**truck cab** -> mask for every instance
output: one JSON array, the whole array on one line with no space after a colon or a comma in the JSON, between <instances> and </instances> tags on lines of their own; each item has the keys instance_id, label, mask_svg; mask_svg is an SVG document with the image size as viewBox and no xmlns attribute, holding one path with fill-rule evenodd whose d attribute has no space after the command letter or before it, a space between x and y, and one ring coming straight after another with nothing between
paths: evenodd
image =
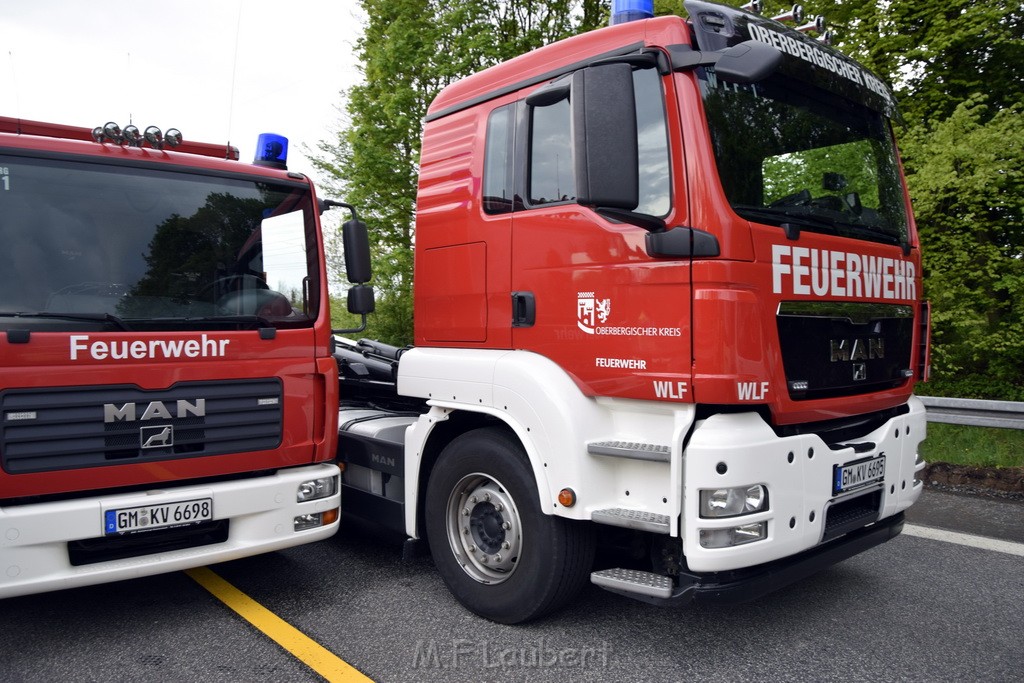
<instances>
[{"instance_id":1,"label":"truck cab","mask_svg":"<svg viewBox=\"0 0 1024 683\"><path fill-rule=\"evenodd\" d=\"M233 147L185 141L179 131L108 124L92 129L0 117L0 238L5 246L0 264L0 597L85 585L209 564L323 539L337 531L339 510L338 467L333 461L336 435L337 369L330 352L331 332L318 200L308 178L285 170L285 159L273 154L244 165Z\"/></svg>"},{"instance_id":2,"label":"truck cab","mask_svg":"<svg viewBox=\"0 0 1024 683\"><path fill-rule=\"evenodd\" d=\"M380 432L369 415L342 412L341 457L352 446L344 483L349 513L371 510L412 538L426 537L443 579L465 606L494 620L517 621L543 614L587 579L609 590L649 601L749 599L899 534L905 510L920 496L918 444L925 436L925 412L912 387L927 374L927 308L921 301L920 248L890 122L897 115L894 97L879 79L837 50L769 18L713 3L689 1L686 17L660 17L622 23L552 44L446 87L429 108L423 134L415 245L415 347L399 351L364 342L346 350L392 368L396 398L423 402L413 415L380 412ZM594 572L591 560L594 538L609 546L647 549ZM359 397L358 378L342 359L343 392ZM563 577L557 586L541 579L547 570Z\"/></svg>"}]
</instances>

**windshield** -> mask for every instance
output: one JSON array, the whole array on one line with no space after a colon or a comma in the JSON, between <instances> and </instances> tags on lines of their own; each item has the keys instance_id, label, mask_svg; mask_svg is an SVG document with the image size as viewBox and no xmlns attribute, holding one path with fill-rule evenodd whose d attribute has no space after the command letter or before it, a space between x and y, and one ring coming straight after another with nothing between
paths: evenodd
<instances>
[{"instance_id":1,"label":"windshield","mask_svg":"<svg viewBox=\"0 0 1024 683\"><path fill-rule=\"evenodd\" d=\"M5 181L0 188L0 329L154 329L244 329L256 326L309 326L318 309L318 254L314 213L308 188L300 183L291 184L65 160L0 156Z\"/></svg>"},{"instance_id":2,"label":"windshield","mask_svg":"<svg viewBox=\"0 0 1024 683\"><path fill-rule=\"evenodd\" d=\"M758 223L892 244L902 244L908 241L908 225L896 155L886 118L873 110L797 81L775 76L757 84L739 86L718 81L710 68L701 77L702 94L722 186L736 214Z\"/></svg>"}]
</instances>

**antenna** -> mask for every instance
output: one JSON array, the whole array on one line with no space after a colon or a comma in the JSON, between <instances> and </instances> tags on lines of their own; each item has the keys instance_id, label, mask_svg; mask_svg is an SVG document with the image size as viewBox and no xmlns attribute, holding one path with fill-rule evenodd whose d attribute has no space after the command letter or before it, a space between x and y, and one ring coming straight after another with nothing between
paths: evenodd
<instances>
[{"instance_id":1,"label":"antenna","mask_svg":"<svg viewBox=\"0 0 1024 683\"><path fill-rule=\"evenodd\" d=\"M238 50L242 12L242 0L239 0L236 24L232 70L227 128L227 146L229 153L231 146L231 135L233 120L233 109L235 98L235 93L238 58Z\"/></svg>"},{"instance_id":2,"label":"antenna","mask_svg":"<svg viewBox=\"0 0 1024 683\"><path fill-rule=\"evenodd\" d=\"M16 61L13 52L9 50L9 59L11 66L12 81L14 85L15 105L15 115L19 122L21 118L20 113L20 102L19 89L17 79Z\"/></svg>"},{"instance_id":3,"label":"antenna","mask_svg":"<svg viewBox=\"0 0 1024 683\"><path fill-rule=\"evenodd\" d=\"M128 82L134 82L132 73L131 62L131 54L130 50L127 54L127 66ZM129 111L129 125L133 125L133 118L130 103L128 107ZM133 91L130 89L125 89L126 95Z\"/></svg>"}]
</instances>

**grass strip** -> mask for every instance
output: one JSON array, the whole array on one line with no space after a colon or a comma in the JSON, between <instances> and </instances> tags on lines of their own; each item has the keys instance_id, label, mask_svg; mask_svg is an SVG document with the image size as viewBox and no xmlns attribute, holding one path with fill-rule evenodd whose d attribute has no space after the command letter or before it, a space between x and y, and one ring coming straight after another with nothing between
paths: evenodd
<instances>
[{"instance_id":1,"label":"grass strip","mask_svg":"<svg viewBox=\"0 0 1024 683\"><path fill-rule=\"evenodd\" d=\"M921 444L920 451L923 458L930 462L947 462L952 464L982 467L1024 467L1024 430L999 428L979 427L930 422L927 427L927 439Z\"/></svg>"}]
</instances>

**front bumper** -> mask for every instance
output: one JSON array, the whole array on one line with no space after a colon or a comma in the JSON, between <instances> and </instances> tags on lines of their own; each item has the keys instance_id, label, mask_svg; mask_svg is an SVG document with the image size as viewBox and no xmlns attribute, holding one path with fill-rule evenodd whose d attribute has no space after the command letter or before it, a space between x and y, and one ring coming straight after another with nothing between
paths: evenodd
<instances>
[{"instance_id":1,"label":"front bumper","mask_svg":"<svg viewBox=\"0 0 1024 683\"><path fill-rule=\"evenodd\" d=\"M815 434L780 437L755 413L719 414L704 421L695 430L684 457L683 543L688 569L696 574L728 572L791 558L814 549L831 547L829 542L875 522L886 523L916 502L924 485L914 477L925 466L918 456L918 447L926 432L925 410L918 398L910 397L907 413L894 417L853 443L831 447ZM768 508L762 511L737 517L709 519L700 517L700 490L757 485L768 488ZM884 480L846 496L833 494L834 467L882 455L886 458ZM721 529L766 522L766 537L746 544L720 548L706 548L701 545L701 531Z\"/></svg>"},{"instance_id":2,"label":"front bumper","mask_svg":"<svg viewBox=\"0 0 1024 683\"><path fill-rule=\"evenodd\" d=\"M691 603L712 604L735 604L751 601L804 579L815 573L894 538L901 533L904 525L904 513L899 513L872 525L847 534L840 538L794 556L747 569L709 574L681 573L676 580L670 596L666 597L608 589L634 599L661 606L684 606Z\"/></svg>"},{"instance_id":3,"label":"front bumper","mask_svg":"<svg viewBox=\"0 0 1024 683\"><path fill-rule=\"evenodd\" d=\"M272 475L206 484L162 488L158 490L112 495L99 495L75 499L0 508L0 598L16 596L133 578L196 567L282 549L328 537L337 531L338 522L302 531L294 531L294 517L340 508L340 494L305 502L296 502L296 491L301 482L317 478L339 476L339 468L333 464L321 464L280 470ZM73 565L69 552L69 544L84 540L104 538L103 510L207 498L212 500L214 520L226 520L228 528L227 538L214 544L159 551L147 550L146 554L86 564Z\"/></svg>"}]
</instances>

